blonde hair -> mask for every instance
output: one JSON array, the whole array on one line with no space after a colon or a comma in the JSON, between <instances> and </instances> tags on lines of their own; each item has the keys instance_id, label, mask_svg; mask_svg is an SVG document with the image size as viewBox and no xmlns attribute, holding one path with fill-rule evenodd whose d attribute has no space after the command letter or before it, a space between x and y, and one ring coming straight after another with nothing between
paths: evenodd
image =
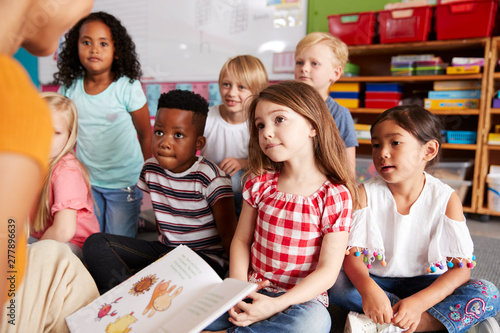
<instances>
[{"instance_id":1,"label":"blonde hair","mask_svg":"<svg viewBox=\"0 0 500 333\"><path fill-rule=\"evenodd\" d=\"M307 84L296 81L288 81L272 85L262 91L252 102L249 109L249 128L250 134L248 164L246 175L261 175L265 172L272 171L282 171L284 162L275 162L265 155L259 145L259 135L255 120L255 114L257 106L260 101L266 101L287 107L304 117L314 128L317 134L313 139L315 162L319 169L332 183L345 185L351 193L353 203L357 203L358 195L354 171L349 166L344 142L341 137L337 127L324 101L316 90Z\"/></svg>"},{"instance_id":2,"label":"blonde hair","mask_svg":"<svg viewBox=\"0 0 500 333\"><path fill-rule=\"evenodd\" d=\"M325 32L313 32L308 34L300 40L296 47L295 52L295 57L303 51L308 48L314 45L321 43L327 46L331 50L332 54L331 60L333 67L340 66L343 70L348 60L348 48L346 44L337 37Z\"/></svg>"},{"instance_id":3,"label":"blonde hair","mask_svg":"<svg viewBox=\"0 0 500 333\"><path fill-rule=\"evenodd\" d=\"M69 153L72 155L75 148L78 129L78 115L76 106L70 99L60 94L53 92L44 92L40 95L47 103L52 113L53 112L63 113L67 122L69 133L68 140L60 153L55 157L50 160L49 169L45 176L43 186L36 209L36 213L32 222L32 226L35 232L39 232L45 230L51 215L50 199L51 183L51 177L55 167L62 157ZM84 165L77 160L80 166L81 171L90 193L90 181L88 172Z\"/></svg>"},{"instance_id":4,"label":"blonde hair","mask_svg":"<svg viewBox=\"0 0 500 333\"><path fill-rule=\"evenodd\" d=\"M220 72L218 81L219 87L222 85L224 77L230 72L240 83L250 90L253 94L257 94L268 86L269 82L267 72L262 62L256 57L249 55L240 55L229 59L223 66Z\"/></svg>"}]
</instances>

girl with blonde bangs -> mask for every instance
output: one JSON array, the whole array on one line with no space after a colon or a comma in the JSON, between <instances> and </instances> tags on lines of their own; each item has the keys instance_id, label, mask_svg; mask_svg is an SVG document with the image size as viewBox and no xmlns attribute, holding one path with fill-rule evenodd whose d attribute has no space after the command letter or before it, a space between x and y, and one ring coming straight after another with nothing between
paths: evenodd
<instances>
[{"instance_id":1,"label":"girl with blonde bangs","mask_svg":"<svg viewBox=\"0 0 500 333\"><path fill-rule=\"evenodd\" d=\"M30 243L34 242L40 239L51 239L67 243L75 254L81 258L81 247L86 238L91 234L99 231L99 225L94 213L93 202L91 194L89 174L84 165L80 163L74 154L78 129L78 114L75 104L65 96L54 92L45 92L40 95L48 104L53 121L54 131L50 154L49 169L45 177L43 186L32 222L32 227Z\"/></svg>"},{"instance_id":2,"label":"girl with blonde bangs","mask_svg":"<svg viewBox=\"0 0 500 333\"><path fill-rule=\"evenodd\" d=\"M241 56L237 56L230 59L224 64L220 72L218 82L220 86L223 82L224 78L231 72L238 81L250 90L253 94L257 94L268 86L269 83L265 67L259 59L249 55L243 55Z\"/></svg>"},{"instance_id":3,"label":"girl with blonde bangs","mask_svg":"<svg viewBox=\"0 0 500 333\"><path fill-rule=\"evenodd\" d=\"M219 76L219 88L222 104L210 106L204 133L206 140L206 145L201 151L201 155L218 165L223 171L231 177L235 208L237 218L241 212L242 200L241 196L243 183L242 178L248 162L248 142L249 138L248 127L248 108L254 96L268 86L268 77L264 64L257 58L250 55L240 55L228 59L221 69Z\"/></svg>"}]
</instances>

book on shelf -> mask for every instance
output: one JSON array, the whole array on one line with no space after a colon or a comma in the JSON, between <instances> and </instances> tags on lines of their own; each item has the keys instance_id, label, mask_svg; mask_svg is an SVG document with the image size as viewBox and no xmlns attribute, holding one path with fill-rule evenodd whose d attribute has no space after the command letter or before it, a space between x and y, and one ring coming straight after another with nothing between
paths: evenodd
<instances>
[{"instance_id":1,"label":"book on shelf","mask_svg":"<svg viewBox=\"0 0 500 333\"><path fill-rule=\"evenodd\" d=\"M199 332L257 288L256 284L235 279L227 278L222 280L210 266L197 254L187 246L181 245L164 256L96 299L91 303L65 318L70 332L153 332L176 333Z\"/></svg>"}]
</instances>

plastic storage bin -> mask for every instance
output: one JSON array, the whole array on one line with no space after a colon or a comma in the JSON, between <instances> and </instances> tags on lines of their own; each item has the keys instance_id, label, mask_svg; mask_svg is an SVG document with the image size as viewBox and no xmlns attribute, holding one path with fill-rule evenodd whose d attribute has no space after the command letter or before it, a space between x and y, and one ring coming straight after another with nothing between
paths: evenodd
<instances>
[{"instance_id":1,"label":"plastic storage bin","mask_svg":"<svg viewBox=\"0 0 500 333\"><path fill-rule=\"evenodd\" d=\"M380 40L381 44L388 43L410 42L421 41L427 41L430 30L431 30L432 8L431 6L424 6L405 9L379 11L378 16Z\"/></svg>"},{"instance_id":2,"label":"plastic storage bin","mask_svg":"<svg viewBox=\"0 0 500 333\"><path fill-rule=\"evenodd\" d=\"M448 185L453 188L458 195L462 202L463 204L464 202L467 194L472 184L472 181L466 180L459 180L445 179L441 179L442 182Z\"/></svg>"},{"instance_id":3,"label":"plastic storage bin","mask_svg":"<svg viewBox=\"0 0 500 333\"><path fill-rule=\"evenodd\" d=\"M456 39L466 38L487 37L492 36L498 5L498 0L478 0L474 1L459 2L436 5L435 23L436 35L438 40Z\"/></svg>"},{"instance_id":4,"label":"plastic storage bin","mask_svg":"<svg viewBox=\"0 0 500 333\"><path fill-rule=\"evenodd\" d=\"M500 211L500 174L488 174L487 176L488 192L487 200L488 204L488 209L496 211Z\"/></svg>"},{"instance_id":5,"label":"plastic storage bin","mask_svg":"<svg viewBox=\"0 0 500 333\"><path fill-rule=\"evenodd\" d=\"M400 99L365 99L365 107L368 108L377 108L386 109L394 107L400 105L401 101Z\"/></svg>"},{"instance_id":6,"label":"plastic storage bin","mask_svg":"<svg viewBox=\"0 0 500 333\"><path fill-rule=\"evenodd\" d=\"M375 33L375 12L363 12L358 13L335 15L328 15L329 33L339 38L348 45L361 45L372 44Z\"/></svg>"},{"instance_id":7,"label":"plastic storage bin","mask_svg":"<svg viewBox=\"0 0 500 333\"><path fill-rule=\"evenodd\" d=\"M366 83L366 91L370 91L373 92L377 91L382 92L401 92L403 91L402 86L402 84L398 83Z\"/></svg>"},{"instance_id":8,"label":"plastic storage bin","mask_svg":"<svg viewBox=\"0 0 500 333\"><path fill-rule=\"evenodd\" d=\"M446 134L448 143L461 144L475 144L477 139L477 132L473 131L447 131Z\"/></svg>"},{"instance_id":9,"label":"plastic storage bin","mask_svg":"<svg viewBox=\"0 0 500 333\"><path fill-rule=\"evenodd\" d=\"M365 98L367 99L374 100L399 100L403 97L401 92L393 92L373 91L366 91L365 94Z\"/></svg>"},{"instance_id":10,"label":"plastic storage bin","mask_svg":"<svg viewBox=\"0 0 500 333\"><path fill-rule=\"evenodd\" d=\"M373 163L372 156L368 155L358 155L356 158L356 176L358 183L362 183L371 178L377 175L375 168Z\"/></svg>"},{"instance_id":11,"label":"plastic storage bin","mask_svg":"<svg viewBox=\"0 0 500 333\"><path fill-rule=\"evenodd\" d=\"M471 169L474 164L474 160L447 159L449 160L444 160L429 169L428 172L435 177L440 179L463 180L470 174Z\"/></svg>"}]
</instances>

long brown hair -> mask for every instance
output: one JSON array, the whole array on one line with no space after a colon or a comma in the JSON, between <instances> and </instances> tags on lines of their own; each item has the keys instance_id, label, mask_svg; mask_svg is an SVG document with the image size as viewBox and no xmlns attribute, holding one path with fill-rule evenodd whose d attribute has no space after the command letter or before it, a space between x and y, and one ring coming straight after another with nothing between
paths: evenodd
<instances>
[{"instance_id":1,"label":"long brown hair","mask_svg":"<svg viewBox=\"0 0 500 333\"><path fill-rule=\"evenodd\" d=\"M62 157L69 153L73 154L74 148L76 143L78 124L77 120L78 118L77 109L73 101L62 95L54 92L45 92L40 95L48 104L51 112L57 112L64 113L70 134L69 135L68 140L60 153L50 161L49 170L45 176L42 191L40 195L33 221L32 222L32 226L35 232L39 232L45 230L51 217L50 196L51 186L51 179L53 171L55 167ZM89 191L91 194L89 174L84 165L77 160L79 164L81 172L83 176Z\"/></svg>"},{"instance_id":2,"label":"long brown hair","mask_svg":"<svg viewBox=\"0 0 500 333\"><path fill-rule=\"evenodd\" d=\"M319 169L332 183L345 185L350 192L353 199L353 203L357 203L358 195L354 171L350 166L347 159L345 144L339 133L338 129L324 101L316 90L307 84L295 81L288 81L272 85L262 91L252 102L249 109L249 129L250 133L248 167L247 175L260 175L268 171L281 171L283 167L283 162L274 162L268 156L264 154L260 147L258 130L255 123L255 112L259 101L267 101L290 108L308 120L316 131L317 135L313 139L315 162Z\"/></svg>"}]
</instances>

